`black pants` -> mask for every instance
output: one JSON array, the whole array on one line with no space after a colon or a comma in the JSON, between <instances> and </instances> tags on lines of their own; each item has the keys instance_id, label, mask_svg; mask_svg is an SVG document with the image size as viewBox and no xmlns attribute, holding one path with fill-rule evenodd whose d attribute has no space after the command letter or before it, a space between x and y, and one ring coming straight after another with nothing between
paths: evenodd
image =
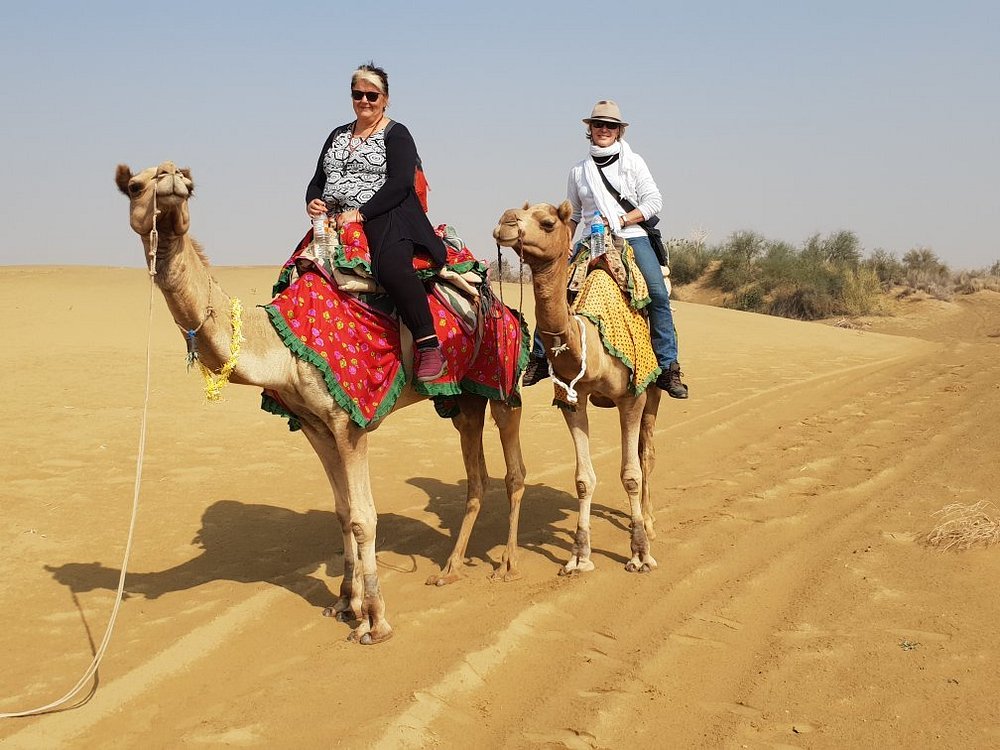
<instances>
[{"instance_id":1,"label":"black pants","mask_svg":"<svg viewBox=\"0 0 1000 750\"><path fill-rule=\"evenodd\" d=\"M411 332L415 341L424 338L435 335L435 331L425 288L413 267L414 243L409 240L402 239L395 242L383 242L376 248L372 248L372 268L376 279L393 300L403 322Z\"/></svg>"}]
</instances>

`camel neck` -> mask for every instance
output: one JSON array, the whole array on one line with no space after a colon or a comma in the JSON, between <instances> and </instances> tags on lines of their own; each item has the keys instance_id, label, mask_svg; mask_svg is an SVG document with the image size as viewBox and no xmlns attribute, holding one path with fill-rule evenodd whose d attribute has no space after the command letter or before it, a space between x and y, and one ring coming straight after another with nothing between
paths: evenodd
<instances>
[{"instance_id":1,"label":"camel neck","mask_svg":"<svg viewBox=\"0 0 1000 750\"><path fill-rule=\"evenodd\" d=\"M572 324L566 297L568 270L564 259L532 270L535 301L536 322L543 340L548 348L569 344L572 351L579 343L579 331Z\"/></svg>"}]
</instances>

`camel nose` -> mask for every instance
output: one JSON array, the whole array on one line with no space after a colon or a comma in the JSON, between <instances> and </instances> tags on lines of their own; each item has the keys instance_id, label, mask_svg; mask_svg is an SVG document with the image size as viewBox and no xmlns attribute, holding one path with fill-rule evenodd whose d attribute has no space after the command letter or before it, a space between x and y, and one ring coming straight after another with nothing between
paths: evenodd
<instances>
[{"instance_id":1,"label":"camel nose","mask_svg":"<svg viewBox=\"0 0 1000 750\"><path fill-rule=\"evenodd\" d=\"M165 161L158 166L156 176L156 189L157 195L165 197L175 195L181 198L185 198L191 193L184 175L171 161Z\"/></svg>"}]
</instances>

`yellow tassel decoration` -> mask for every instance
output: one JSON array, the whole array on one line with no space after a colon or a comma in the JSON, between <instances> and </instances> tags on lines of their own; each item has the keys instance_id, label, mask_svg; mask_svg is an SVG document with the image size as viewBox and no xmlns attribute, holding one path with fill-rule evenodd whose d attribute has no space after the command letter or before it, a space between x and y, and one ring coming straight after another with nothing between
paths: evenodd
<instances>
[{"instance_id":1,"label":"yellow tassel decoration","mask_svg":"<svg viewBox=\"0 0 1000 750\"><path fill-rule=\"evenodd\" d=\"M230 356L223 365L218 374L214 373L199 360L198 364L205 380L205 393L208 401L221 401L221 391L229 381L229 377L236 366L242 344L245 340L242 333L242 320L243 306L239 299L233 297L231 304L232 338L230 348Z\"/></svg>"}]
</instances>

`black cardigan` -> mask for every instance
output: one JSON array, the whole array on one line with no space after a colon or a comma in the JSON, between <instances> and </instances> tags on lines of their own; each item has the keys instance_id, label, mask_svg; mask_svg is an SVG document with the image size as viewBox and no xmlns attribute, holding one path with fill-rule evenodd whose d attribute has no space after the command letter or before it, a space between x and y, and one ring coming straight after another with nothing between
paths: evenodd
<instances>
[{"instance_id":1,"label":"black cardigan","mask_svg":"<svg viewBox=\"0 0 1000 750\"><path fill-rule=\"evenodd\" d=\"M374 263L380 247L393 245L402 240L408 240L425 249L437 264L443 265L446 258L444 243L436 234L418 199L414 187L414 178L418 159L415 143L407 128L402 124L390 120L384 131L387 165L386 183L359 209L365 220L364 227ZM336 128L327 138L320 153L315 174L306 189L306 204L317 197L321 199L326 182L326 175L323 165L324 158L335 136L344 130L353 127L351 123Z\"/></svg>"}]
</instances>

